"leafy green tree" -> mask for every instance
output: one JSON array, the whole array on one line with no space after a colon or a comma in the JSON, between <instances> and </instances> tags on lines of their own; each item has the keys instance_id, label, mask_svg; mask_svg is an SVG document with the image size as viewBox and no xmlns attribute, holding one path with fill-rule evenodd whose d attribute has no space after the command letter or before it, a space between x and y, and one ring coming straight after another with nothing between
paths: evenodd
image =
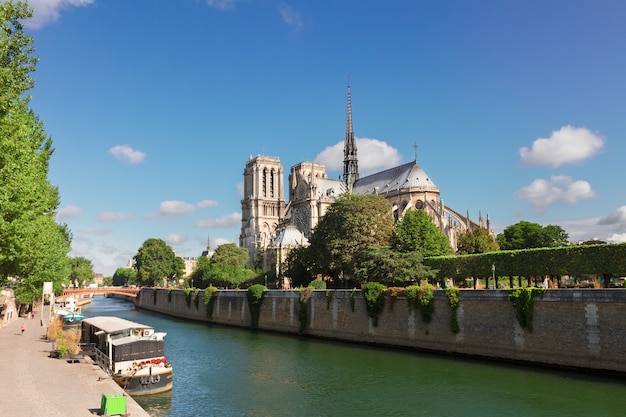
<instances>
[{"instance_id":1,"label":"leafy green tree","mask_svg":"<svg viewBox=\"0 0 626 417\"><path fill-rule=\"evenodd\" d=\"M291 285L295 288L302 286L306 288L313 278L308 267L311 263L308 257L311 251L306 247L297 247L289 251L285 261L285 266L284 275L291 279Z\"/></svg>"},{"instance_id":2,"label":"leafy green tree","mask_svg":"<svg viewBox=\"0 0 626 417\"><path fill-rule=\"evenodd\" d=\"M390 241L392 249L402 252L408 252L419 251L424 257L444 255L452 254L453 252L448 239L431 220L429 214L422 210L411 210L406 212L396 227Z\"/></svg>"},{"instance_id":3,"label":"leafy green tree","mask_svg":"<svg viewBox=\"0 0 626 417\"><path fill-rule=\"evenodd\" d=\"M25 93L35 85L31 75L39 58L31 55L34 51L32 37L25 35L20 21L31 16L32 12L25 3L0 2L0 281L10 277L16 278L20 284L15 290L16 297L20 303L28 303L41 296L43 282L52 282L56 291L61 291L61 284L67 281L70 273L68 254L71 242L71 234L65 225L56 224L55 213L59 204L58 190L47 181L50 158L53 152L52 141L45 133L43 124L29 106L30 97Z\"/></svg>"},{"instance_id":4,"label":"leafy green tree","mask_svg":"<svg viewBox=\"0 0 626 417\"><path fill-rule=\"evenodd\" d=\"M196 288L206 288L210 285L209 278L209 274L211 266L208 256L200 256L197 260L193 271L190 278L190 286Z\"/></svg>"},{"instance_id":5,"label":"leafy green tree","mask_svg":"<svg viewBox=\"0 0 626 417\"><path fill-rule=\"evenodd\" d=\"M176 275L176 256L172 249L161 239L152 238L146 240L140 248L134 258L138 284L142 286L146 286L150 285L156 287L166 279L170 279Z\"/></svg>"},{"instance_id":6,"label":"leafy green tree","mask_svg":"<svg viewBox=\"0 0 626 417\"><path fill-rule=\"evenodd\" d=\"M135 284L136 282L137 273L135 269L131 268L117 268L112 278L112 285L117 286L125 286Z\"/></svg>"},{"instance_id":7,"label":"leafy green tree","mask_svg":"<svg viewBox=\"0 0 626 417\"><path fill-rule=\"evenodd\" d=\"M460 254L475 254L495 251L499 250L499 246L494 238L487 229L482 228L478 228L471 231L459 235L457 245L457 252Z\"/></svg>"},{"instance_id":8,"label":"leafy green tree","mask_svg":"<svg viewBox=\"0 0 626 417\"><path fill-rule=\"evenodd\" d=\"M75 257L69 259L70 272L69 279L70 277L70 282L77 286L85 285L92 282L94 274L93 269L93 265L91 261L83 257Z\"/></svg>"},{"instance_id":9,"label":"leafy green tree","mask_svg":"<svg viewBox=\"0 0 626 417\"><path fill-rule=\"evenodd\" d=\"M354 273L354 265L360 252L371 245L387 245L393 230L393 220L391 206L384 196L376 195L357 195L347 194L341 196L330 206L315 228L309 241L311 245L306 249L310 270L313 276L319 274L332 277L334 281L341 279L348 280L352 278Z\"/></svg>"},{"instance_id":10,"label":"leafy green tree","mask_svg":"<svg viewBox=\"0 0 626 417\"><path fill-rule=\"evenodd\" d=\"M502 233L497 235L497 242L502 250L528 249L533 248L554 247L567 245L568 235L560 226L550 225L544 227L536 223L532 223L527 221L521 221L504 229Z\"/></svg>"},{"instance_id":11,"label":"leafy green tree","mask_svg":"<svg viewBox=\"0 0 626 417\"><path fill-rule=\"evenodd\" d=\"M215 252L210 259L211 266L216 267L228 265L243 268L245 267L249 260L249 254L247 249L236 246L233 242L232 243L224 244L218 246Z\"/></svg>"},{"instance_id":12,"label":"leafy green tree","mask_svg":"<svg viewBox=\"0 0 626 417\"><path fill-rule=\"evenodd\" d=\"M390 286L403 286L410 283L419 282L420 279L427 279L435 277L435 272L429 267L422 265L422 254L418 251L408 252L401 252L395 251L388 247L376 246L371 246L360 253L359 260L355 266L355 280L362 283L369 282L378 282Z\"/></svg>"}]
</instances>

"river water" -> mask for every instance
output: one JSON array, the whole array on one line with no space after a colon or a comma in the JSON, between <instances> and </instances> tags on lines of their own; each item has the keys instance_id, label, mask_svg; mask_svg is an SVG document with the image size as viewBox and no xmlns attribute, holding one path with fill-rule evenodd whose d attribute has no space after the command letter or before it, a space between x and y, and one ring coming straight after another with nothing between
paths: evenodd
<instances>
[{"instance_id":1,"label":"river water","mask_svg":"<svg viewBox=\"0 0 626 417\"><path fill-rule=\"evenodd\" d=\"M167 332L165 350L174 372L173 390L169 394L134 398L153 417L258 416L476 416L620 416L626 414L626 381L622 379L498 364L411 352L366 347L271 334L184 321L134 308L131 303L120 300L95 297L90 305L82 308L86 316L113 315L153 326L159 331Z\"/></svg>"}]
</instances>

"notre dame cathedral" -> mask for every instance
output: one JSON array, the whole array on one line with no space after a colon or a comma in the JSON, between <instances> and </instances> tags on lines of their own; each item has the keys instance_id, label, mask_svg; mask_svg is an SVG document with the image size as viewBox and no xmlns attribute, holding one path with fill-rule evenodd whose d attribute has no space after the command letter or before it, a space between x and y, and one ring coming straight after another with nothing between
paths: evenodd
<instances>
[{"instance_id":1,"label":"notre dame cathedral","mask_svg":"<svg viewBox=\"0 0 626 417\"><path fill-rule=\"evenodd\" d=\"M307 244L312 231L329 206L340 195L344 193L384 195L391 204L394 218L398 221L407 210L425 210L432 220L449 239L452 248L456 249L459 234L479 228L485 228L491 231L489 218L484 222L480 214L477 222L449 207L445 206L438 188L419 165L416 157L414 161L363 177L359 177L357 151L353 130L350 86L348 86L347 103L347 122L344 149L344 166L343 179L329 179L324 165L312 162L303 162L291 167L288 179L288 202L285 201L283 186L283 169L279 158L262 156L250 157L244 171L244 190L242 202L242 223L239 245L248 249L251 261L257 265L276 269L277 276L281 276L281 265L290 249Z\"/></svg>"}]
</instances>

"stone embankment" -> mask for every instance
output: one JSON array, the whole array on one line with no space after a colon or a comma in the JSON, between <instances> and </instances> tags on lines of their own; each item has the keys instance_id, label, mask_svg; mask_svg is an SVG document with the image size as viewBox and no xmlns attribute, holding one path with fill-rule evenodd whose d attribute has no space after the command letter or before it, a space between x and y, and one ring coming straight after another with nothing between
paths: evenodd
<instances>
[{"instance_id":1,"label":"stone embankment","mask_svg":"<svg viewBox=\"0 0 626 417\"><path fill-rule=\"evenodd\" d=\"M360 291L348 290L316 291L302 308L299 291L268 291L262 301L258 326L260 330L297 334L303 329L303 333L310 336L366 344L372 344L513 362L519 362L605 373L626 375L625 347L626 333L626 289L563 289L550 290L535 299L532 314L532 331L521 326L516 317L515 310L506 290L460 290L458 308L454 312L444 291L435 291L434 308L431 322L425 322L418 311L409 306L406 297L388 297L376 328L367 313L364 299ZM139 307L183 318L219 324L249 328L251 323L246 291L226 290L215 292L211 314L206 314L202 292L186 295L184 291L145 288L136 303ZM453 314L458 324L458 332L453 331ZM306 322L301 325L302 316Z\"/></svg>"},{"instance_id":2,"label":"stone embankment","mask_svg":"<svg viewBox=\"0 0 626 417\"><path fill-rule=\"evenodd\" d=\"M77 363L69 363L63 359L55 359L48 356L53 347L52 343L44 339L46 329L42 325L38 314L35 319L14 316L0 331L0 356L3 361L0 382L0 416L31 417L77 417L99 415L103 394L123 394L123 390L99 367L91 362L89 358ZM149 417L148 413L139 406L131 397L127 397L127 411L133 417ZM20 328L23 323L26 327L23 335Z\"/></svg>"}]
</instances>

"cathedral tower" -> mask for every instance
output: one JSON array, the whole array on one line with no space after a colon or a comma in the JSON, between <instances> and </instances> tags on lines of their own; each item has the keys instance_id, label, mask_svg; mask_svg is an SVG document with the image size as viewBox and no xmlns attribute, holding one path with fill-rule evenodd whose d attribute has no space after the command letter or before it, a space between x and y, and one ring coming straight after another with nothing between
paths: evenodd
<instances>
[{"instance_id":1,"label":"cathedral tower","mask_svg":"<svg viewBox=\"0 0 626 417\"><path fill-rule=\"evenodd\" d=\"M352 192L352 187L354 183L359 177L358 168L357 149L355 141L352 123L352 112L351 103L350 84L348 84L347 103L347 118L346 135L344 145L344 167L343 180L347 186L348 192Z\"/></svg>"},{"instance_id":2,"label":"cathedral tower","mask_svg":"<svg viewBox=\"0 0 626 417\"><path fill-rule=\"evenodd\" d=\"M244 170L244 193L242 201L242 225L239 240L239 246L247 248L249 253L251 264L257 264L257 254L263 251L268 247L275 236L280 219L284 216L285 202L283 187L283 169L279 158L257 156L249 159Z\"/></svg>"}]
</instances>

